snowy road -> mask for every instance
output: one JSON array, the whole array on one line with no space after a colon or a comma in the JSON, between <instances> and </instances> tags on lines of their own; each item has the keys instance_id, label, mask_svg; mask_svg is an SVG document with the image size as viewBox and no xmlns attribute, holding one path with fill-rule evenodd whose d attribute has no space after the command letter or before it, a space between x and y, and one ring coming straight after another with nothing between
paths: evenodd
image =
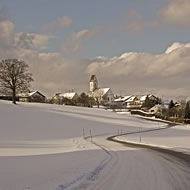
<instances>
[{"instance_id":1,"label":"snowy road","mask_svg":"<svg viewBox=\"0 0 190 190\"><path fill-rule=\"evenodd\" d=\"M183 159L177 159L177 157L172 156L168 154L158 152L143 148L127 147L126 145L122 144L116 142L106 141L106 137L101 137L94 140L96 142L108 152L110 158L109 161L103 170L96 173L83 183L73 190L80 190L84 189L89 190L114 190L119 189L140 190L144 189L149 190L155 189L153 190L175 190L173 189L182 190L189 190L190 184L190 161L185 163Z\"/></svg>"}]
</instances>

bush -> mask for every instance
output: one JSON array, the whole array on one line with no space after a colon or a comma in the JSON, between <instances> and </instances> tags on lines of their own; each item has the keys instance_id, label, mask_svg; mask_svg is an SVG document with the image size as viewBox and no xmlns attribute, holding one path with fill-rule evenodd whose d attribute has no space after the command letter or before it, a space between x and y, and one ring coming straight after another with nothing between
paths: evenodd
<instances>
[{"instance_id":1,"label":"bush","mask_svg":"<svg viewBox=\"0 0 190 190\"><path fill-rule=\"evenodd\" d=\"M148 113L138 110L131 110L131 114L135 114L147 117L151 117L155 115L154 114Z\"/></svg>"}]
</instances>

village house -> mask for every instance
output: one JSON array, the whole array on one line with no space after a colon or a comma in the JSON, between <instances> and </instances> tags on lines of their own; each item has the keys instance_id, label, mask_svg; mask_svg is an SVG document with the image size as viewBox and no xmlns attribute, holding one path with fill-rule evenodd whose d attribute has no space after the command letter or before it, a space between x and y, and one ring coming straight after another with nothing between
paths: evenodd
<instances>
[{"instance_id":1,"label":"village house","mask_svg":"<svg viewBox=\"0 0 190 190\"><path fill-rule=\"evenodd\" d=\"M158 99L159 98L151 94L146 95L140 96L139 101L140 99L140 104L143 105L147 99L154 101L157 101Z\"/></svg>"},{"instance_id":2,"label":"village house","mask_svg":"<svg viewBox=\"0 0 190 190\"><path fill-rule=\"evenodd\" d=\"M12 95L4 95L0 94L0 100L3 100L12 101ZM16 97L16 101L19 101L18 97Z\"/></svg>"},{"instance_id":3,"label":"village house","mask_svg":"<svg viewBox=\"0 0 190 190\"><path fill-rule=\"evenodd\" d=\"M131 95L133 96L129 96L131 97L129 98L125 101L126 105L127 108L130 109L136 109L141 107L140 100L141 99L137 96Z\"/></svg>"},{"instance_id":4,"label":"village house","mask_svg":"<svg viewBox=\"0 0 190 190\"><path fill-rule=\"evenodd\" d=\"M58 104L62 104L64 99L66 99L70 100L74 102L78 100L79 97L77 93L75 92L68 92L66 93L56 93L56 95L52 97L52 103Z\"/></svg>"},{"instance_id":5,"label":"village house","mask_svg":"<svg viewBox=\"0 0 190 190\"><path fill-rule=\"evenodd\" d=\"M132 96L125 96L123 97L119 97L114 100L114 101L116 108L125 108L123 109L127 108L126 103L126 101Z\"/></svg>"},{"instance_id":6,"label":"village house","mask_svg":"<svg viewBox=\"0 0 190 190\"><path fill-rule=\"evenodd\" d=\"M115 99L114 101L117 107L123 108L134 109L138 109L142 108L143 105L148 98L151 100L157 101L157 97L153 95L128 95L130 96L126 96Z\"/></svg>"},{"instance_id":7,"label":"village house","mask_svg":"<svg viewBox=\"0 0 190 190\"><path fill-rule=\"evenodd\" d=\"M162 105L158 104L159 105L156 105L149 109L149 112L153 114L157 114L155 113L160 114L161 114L162 108L163 110Z\"/></svg>"},{"instance_id":8,"label":"village house","mask_svg":"<svg viewBox=\"0 0 190 190\"><path fill-rule=\"evenodd\" d=\"M22 93L17 95L20 102L37 102L44 103L46 99L45 95L44 95L38 91L32 91L34 92Z\"/></svg>"},{"instance_id":9,"label":"village house","mask_svg":"<svg viewBox=\"0 0 190 190\"><path fill-rule=\"evenodd\" d=\"M146 101L148 99L152 101L156 101L155 102L157 101L157 97L153 95L149 95L151 94L147 95L135 96L133 98L133 103L132 101L128 102L127 101L129 108L131 105L131 108L142 108L143 105Z\"/></svg>"},{"instance_id":10,"label":"village house","mask_svg":"<svg viewBox=\"0 0 190 190\"><path fill-rule=\"evenodd\" d=\"M114 95L111 89L112 88L99 88L98 85L98 81L95 75L91 75L90 82L90 88L89 97L93 97L97 104L106 105L110 106L111 105L114 103Z\"/></svg>"}]
</instances>

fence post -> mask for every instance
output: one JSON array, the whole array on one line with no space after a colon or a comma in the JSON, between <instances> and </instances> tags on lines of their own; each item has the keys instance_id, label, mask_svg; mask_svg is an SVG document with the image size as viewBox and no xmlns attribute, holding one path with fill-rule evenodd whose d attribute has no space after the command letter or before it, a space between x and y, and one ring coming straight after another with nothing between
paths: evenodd
<instances>
[{"instance_id":1,"label":"fence post","mask_svg":"<svg viewBox=\"0 0 190 190\"><path fill-rule=\"evenodd\" d=\"M90 128L90 133L91 143L92 141L92 133Z\"/></svg>"},{"instance_id":2,"label":"fence post","mask_svg":"<svg viewBox=\"0 0 190 190\"><path fill-rule=\"evenodd\" d=\"M85 140L85 131L83 127L83 137Z\"/></svg>"}]
</instances>

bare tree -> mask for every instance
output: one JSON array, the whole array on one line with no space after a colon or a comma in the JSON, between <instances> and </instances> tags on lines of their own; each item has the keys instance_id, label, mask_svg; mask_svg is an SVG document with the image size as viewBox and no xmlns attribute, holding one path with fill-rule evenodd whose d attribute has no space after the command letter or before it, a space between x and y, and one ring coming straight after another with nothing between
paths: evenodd
<instances>
[{"instance_id":1,"label":"bare tree","mask_svg":"<svg viewBox=\"0 0 190 190\"><path fill-rule=\"evenodd\" d=\"M89 97L88 95L83 92L84 93L81 93L77 101L77 105L79 105L85 107L92 107L93 104L95 104L95 101L93 97Z\"/></svg>"},{"instance_id":2,"label":"bare tree","mask_svg":"<svg viewBox=\"0 0 190 190\"><path fill-rule=\"evenodd\" d=\"M20 92L24 92L29 90L30 85L30 81L31 83L33 81L32 74L27 71L29 66L23 61L20 61L16 59L5 59L7 60L2 60L0 63L0 85L2 90L7 92L12 93L12 100L15 105L16 103L16 94Z\"/></svg>"},{"instance_id":3,"label":"bare tree","mask_svg":"<svg viewBox=\"0 0 190 190\"><path fill-rule=\"evenodd\" d=\"M94 98L98 107L99 109L99 107L102 103L103 101L103 97L104 93L103 89L99 89L95 90L95 91L93 95Z\"/></svg>"},{"instance_id":4,"label":"bare tree","mask_svg":"<svg viewBox=\"0 0 190 190\"><path fill-rule=\"evenodd\" d=\"M187 101L187 97L185 96L179 96L177 99L177 101L181 106L185 108Z\"/></svg>"}]
</instances>

